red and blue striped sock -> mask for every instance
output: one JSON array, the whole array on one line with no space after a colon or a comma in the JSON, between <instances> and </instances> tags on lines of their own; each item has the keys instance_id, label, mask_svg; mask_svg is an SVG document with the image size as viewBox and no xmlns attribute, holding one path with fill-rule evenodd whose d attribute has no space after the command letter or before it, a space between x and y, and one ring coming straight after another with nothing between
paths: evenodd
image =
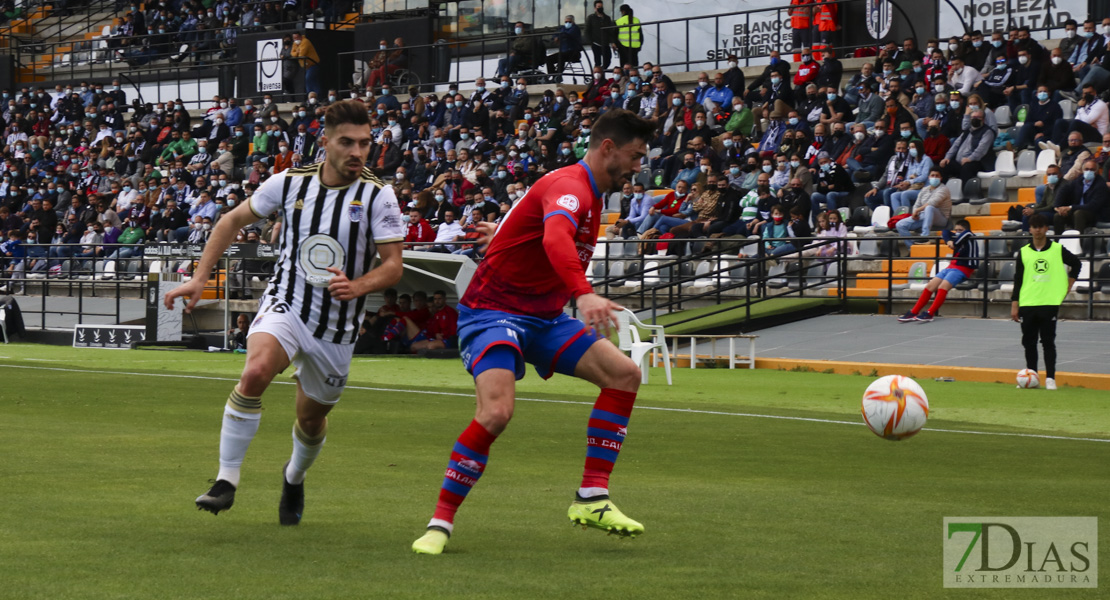
<instances>
[{"instance_id":1,"label":"red and blue striped sock","mask_svg":"<svg viewBox=\"0 0 1110 600\"><path fill-rule=\"evenodd\" d=\"M636 397L635 392L606 388L601 390L590 416L587 433L587 449L581 489L601 493L607 493L609 478L626 435L628 422Z\"/></svg>"},{"instance_id":2,"label":"red and blue striped sock","mask_svg":"<svg viewBox=\"0 0 1110 600\"><path fill-rule=\"evenodd\" d=\"M474 419L460 436L454 446L447 468L432 523L439 522L452 523L456 512L470 490L477 482L486 466L489 450L496 436L490 433Z\"/></svg>"}]
</instances>

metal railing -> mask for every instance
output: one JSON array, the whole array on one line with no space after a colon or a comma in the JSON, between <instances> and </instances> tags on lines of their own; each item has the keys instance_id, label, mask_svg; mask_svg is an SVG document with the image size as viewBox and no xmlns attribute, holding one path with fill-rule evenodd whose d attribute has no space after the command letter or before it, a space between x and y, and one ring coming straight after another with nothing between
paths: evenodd
<instances>
[{"instance_id":1,"label":"metal railing","mask_svg":"<svg viewBox=\"0 0 1110 600\"><path fill-rule=\"evenodd\" d=\"M767 240L733 237L716 239L694 238L659 240L598 240L598 246L607 248L599 258L595 253L593 285L603 295L617 302L636 301L641 307L650 308L653 324L658 311L683 310L683 304L700 301L723 302L744 300L745 319L750 320L752 307L761 302L778 298L835 298L842 302L846 299L846 267L848 240L831 238L793 238L789 241L797 247L795 252L773 256L766 249ZM677 255L628 252L629 245L668 243L668 250L690 248ZM719 244L722 249L709 253L703 253L703 246L710 241ZM700 318L737 309L730 305L695 317ZM615 263L623 265L619 273L614 270ZM708 268L693 268L704 262ZM616 253L611 250L615 247L623 249Z\"/></svg>"},{"instance_id":2,"label":"metal railing","mask_svg":"<svg viewBox=\"0 0 1110 600\"><path fill-rule=\"evenodd\" d=\"M856 238L891 242L879 244L879 253L875 255L857 256L856 260L884 260L886 268L878 272L887 285L882 299L888 312L892 312L895 301L916 301L916 295L894 294L907 289L919 291L911 286L925 284L931 279L930 269L941 262L951 260L951 256L940 251L944 242L936 236L907 238L897 237ZM979 265L974 274L953 289L973 293L971 298L950 298L949 301L969 301L980 305L980 316L987 319L992 304L1009 306L1011 286L1015 283L1012 277L1002 277L1006 263L1017 264L1020 247L1032 241L1029 235L1014 234L981 236L976 241L980 244ZM1081 234L1049 235L1053 242L1060 243L1066 240L1075 240L1081 249L1076 255L1085 265L1086 276L1077 279L1075 287L1064 301L1063 306L1085 307L1085 319L1095 319L1095 307L1110 305L1110 297L1095 298L1095 294L1105 289L1110 293L1110 280L1107 275L1100 275L1101 265L1110 262L1107 245L1110 238L1104 234ZM907 239L927 244L934 250L930 257L900 257L896 248ZM925 275L915 279L912 268L914 262L925 262ZM910 273L894 269L895 260L911 263ZM906 283L894 283L905 279ZM983 292L976 298L975 292Z\"/></svg>"},{"instance_id":3,"label":"metal railing","mask_svg":"<svg viewBox=\"0 0 1110 600\"><path fill-rule=\"evenodd\" d=\"M771 50L781 50L784 54L792 48L783 41L790 35L790 28L776 28L776 43L753 45L737 43L733 52L718 52L713 44L724 37L739 41L752 39L750 32L737 37L732 31L742 23L744 33L753 31L753 25L766 21L758 15L772 15L770 22L782 23L788 19L789 3L778 6L699 16L639 22L643 40L636 67L646 62L683 71L705 68L719 68L727 62L729 54L736 54L749 67L753 60L769 56ZM505 34L488 35L477 38L463 37L424 44L407 46L408 52L431 56L433 62L429 80L421 83L434 85L463 84L473 81L473 77L462 75L463 69L472 70L465 59L471 59L478 64L476 76L489 77L495 75L488 67L496 67L491 61L507 56L512 42L521 39L540 39L547 50L553 49L546 43L558 34L559 28L553 27L525 32L518 36ZM337 55L341 64L341 83L348 81L355 60L368 61L379 49L343 52ZM535 57L524 75L547 74L539 70L547 60L546 56ZM829 43L838 53L861 47L839 44L839 35ZM590 65L591 48L589 42L584 40L582 62ZM864 0L830 0L829 5L858 4ZM711 58L697 58L697 52L712 54ZM682 47L674 46L676 38L681 38ZM586 78L593 66L588 66L584 69ZM613 26L614 38L619 27ZM895 9L901 12L901 8L894 4ZM912 30L914 25L906 19Z\"/></svg>"},{"instance_id":4,"label":"metal railing","mask_svg":"<svg viewBox=\"0 0 1110 600\"><path fill-rule=\"evenodd\" d=\"M111 12L116 15L116 0L91 0L84 4L70 9L60 9L54 6L52 2L43 0L31 3L26 9L23 16L16 18L0 27L0 37L19 40L18 35L14 32L15 22L25 20L26 16L40 10L45 10L48 4L51 5L49 15L41 20L52 19L56 21L45 27L59 27L50 37L64 37L93 31L94 20L92 16L104 12ZM35 44L36 34L31 34L29 44ZM40 21L36 21L31 24L36 26ZM95 24L100 25L99 18Z\"/></svg>"},{"instance_id":5,"label":"metal railing","mask_svg":"<svg viewBox=\"0 0 1110 600\"><path fill-rule=\"evenodd\" d=\"M869 238L804 238L791 240L801 251L772 257L764 246L767 240L736 237L711 240L704 238L671 239L664 242L686 247L677 255L614 251L659 240L598 240L599 249L587 274L598 293L620 303L634 303L650 311L652 323L657 315L698 305L715 304L722 307L697 314L700 318L738 309L734 302L742 301L746 321L751 319L753 306L778 298L810 298L835 299L843 307L855 279L862 274L869 275L868 280L886 283L870 296L892 314L895 303L913 303L920 293L910 285L927 283L931 279L930 266L949 259L942 251L936 237L883 237ZM204 244L150 242L137 245L101 244L102 252L93 256L51 256L51 248L69 247L79 251L83 244L23 245L28 250L42 249L47 256L23 259L47 261L41 269L29 266L18 276L1 280L13 292L43 297L43 309L23 312L38 315L39 328L47 329L47 314L77 314L79 323L87 317L120 317L122 298L144 299L146 274L154 269L190 275L193 261L203 253ZM958 286L948 303L980 306L979 316L988 318L991 306L1009 308L1012 276L1003 277L1005 263L1019 260L1013 254L1031 239L1026 235L982 237L981 265L972 277ZM278 258L277 245L234 243L217 263L206 290L219 300L249 296L268 281L271 272L261 264ZM1096 234L1052 236L1053 241L1077 240L1083 250L1077 254L1087 268L1062 305L1082 310L1086 319L1100 318L1095 309L1110 307L1110 259L1107 253L1107 236ZM908 239L931 244L932 256L900 257L895 247ZM114 312L85 312L84 300L93 298L114 299ZM867 240L885 241L876 254L851 254L851 245ZM924 263L923 276L893 268L896 260ZM62 298L77 298L77 310L69 311L48 304ZM403 243L407 249L441 247L449 243ZM118 248L134 249L136 254L126 258L108 258ZM720 249L706 254L698 247L709 241L720 244ZM857 264L861 261L885 261L884 268L876 269ZM450 243L457 251L474 242L458 241ZM468 256L477 261L483 259L480 252Z\"/></svg>"},{"instance_id":6,"label":"metal railing","mask_svg":"<svg viewBox=\"0 0 1110 600\"><path fill-rule=\"evenodd\" d=\"M227 65L225 60L218 60L217 55L228 50L219 46L221 39L220 30L197 30L186 32L149 33L145 35L127 36L128 47L118 43L125 39L106 36L90 40L40 42L26 42L14 37L11 51L19 68L29 68L45 56L53 57L48 64L35 66L35 78L48 81L66 81L81 78L103 79L117 76L123 72L133 71L142 65L133 66L129 61L148 63L168 60L181 54L187 54L185 60L192 59ZM306 29L305 21L286 21L260 26L264 30L280 32ZM176 71L182 75L196 70L196 64L184 65L162 64L151 66L167 71ZM129 54L130 50L141 47L147 41L155 49L153 53ZM200 50L192 48L182 53L180 46L196 44L200 40L210 46ZM253 32L253 27L238 27L237 35ZM344 21L326 25L332 29L346 26L349 22ZM124 57L118 57L116 50L122 50ZM234 45L229 51L238 50ZM63 60L68 53L70 60Z\"/></svg>"}]
</instances>

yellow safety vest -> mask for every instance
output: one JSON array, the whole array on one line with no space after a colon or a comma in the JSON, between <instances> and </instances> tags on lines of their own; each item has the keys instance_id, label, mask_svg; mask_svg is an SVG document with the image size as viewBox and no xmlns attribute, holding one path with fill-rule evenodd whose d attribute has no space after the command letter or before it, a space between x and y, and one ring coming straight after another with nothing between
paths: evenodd
<instances>
[{"instance_id":1,"label":"yellow safety vest","mask_svg":"<svg viewBox=\"0 0 1110 600\"><path fill-rule=\"evenodd\" d=\"M1066 297L1068 289L1068 272L1062 258L1062 245L1050 241L1048 247L1039 252L1033 249L1031 243L1021 248L1020 255L1024 268L1022 285L1019 298L1019 306L1059 306Z\"/></svg>"},{"instance_id":2,"label":"yellow safety vest","mask_svg":"<svg viewBox=\"0 0 1110 600\"><path fill-rule=\"evenodd\" d=\"M641 27L639 26L640 20L634 16L630 19L627 15L623 15L614 23L619 27L618 32L618 42L622 47L637 49L641 47L642 41Z\"/></svg>"}]
</instances>

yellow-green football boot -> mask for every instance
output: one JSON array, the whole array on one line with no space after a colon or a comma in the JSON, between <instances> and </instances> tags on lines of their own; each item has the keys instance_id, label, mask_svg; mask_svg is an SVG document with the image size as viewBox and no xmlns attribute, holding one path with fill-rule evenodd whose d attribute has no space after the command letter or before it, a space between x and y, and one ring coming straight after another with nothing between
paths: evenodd
<instances>
[{"instance_id":1,"label":"yellow-green football boot","mask_svg":"<svg viewBox=\"0 0 1110 600\"><path fill-rule=\"evenodd\" d=\"M644 533L644 525L624 515L607 496L603 496L584 499L576 496L576 500L568 510L568 516L573 524L599 529L612 534L633 538Z\"/></svg>"}]
</instances>

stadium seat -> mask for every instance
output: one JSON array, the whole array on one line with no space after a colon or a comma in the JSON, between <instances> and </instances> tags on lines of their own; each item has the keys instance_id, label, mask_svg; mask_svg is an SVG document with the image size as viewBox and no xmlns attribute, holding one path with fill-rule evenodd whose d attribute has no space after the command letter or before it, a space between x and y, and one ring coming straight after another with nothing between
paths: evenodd
<instances>
[{"instance_id":1,"label":"stadium seat","mask_svg":"<svg viewBox=\"0 0 1110 600\"><path fill-rule=\"evenodd\" d=\"M786 262L780 262L771 268L768 274L768 278L766 285L771 288L777 289L786 287L787 283L787 279L783 276L787 268Z\"/></svg>"},{"instance_id":2,"label":"stadium seat","mask_svg":"<svg viewBox=\"0 0 1110 600\"><path fill-rule=\"evenodd\" d=\"M1014 115L1015 119L1015 125L1021 125L1025 123L1028 113L1029 107L1027 104L1019 105Z\"/></svg>"},{"instance_id":3,"label":"stadium seat","mask_svg":"<svg viewBox=\"0 0 1110 600\"><path fill-rule=\"evenodd\" d=\"M996 291L1000 289L1002 284L1001 279L1001 274L997 262L988 262L987 269L989 276L985 288L986 292ZM1010 279L1012 280L1014 274L1011 274Z\"/></svg>"},{"instance_id":4,"label":"stadium seat","mask_svg":"<svg viewBox=\"0 0 1110 600\"><path fill-rule=\"evenodd\" d=\"M626 247L630 245L627 243L622 243L618 241L607 243L602 245L607 248L607 256L611 258L619 258L626 255L625 254Z\"/></svg>"},{"instance_id":5,"label":"stadium seat","mask_svg":"<svg viewBox=\"0 0 1110 600\"><path fill-rule=\"evenodd\" d=\"M649 377L649 367L648 356L655 350L659 350L663 356L663 362L668 385L672 385L671 364L669 350L666 344L664 327L660 325L648 325L641 322L630 309L622 309L617 311L619 349L628 353L633 362L640 366L642 373L641 384L647 384ZM640 329L648 330L652 337L650 342L643 342L640 337Z\"/></svg>"},{"instance_id":6,"label":"stadium seat","mask_svg":"<svg viewBox=\"0 0 1110 600\"><path fill-rule=\"evenodd\" d=\"M871 226L875 232L879 233L889 231L887 224L891 217L891 210L889 206L881 205L874 209L871 216Z\"/></svg>"},{"instance_id":7,"label":"stadium seat","mask_svg":"<svg viewBox=\"0 0 1110 600\"><path fill-rule=\"evenodd\" d=\"M655 261L649 261L644 264L643 273L643 284L646 286L654 286L660 284L659 266L659 262Z\"/></svg>"},{"instance_id":8,"label":"stadium seat","mask_svg":"<svg viewBox=\"0 0 1110 600\"><path fill-rule=\"evenodd\" d=\"M1001 178L997 178L992 181L989 188L986 200L986 202L1006 202L1008 198L1005 179Z\"/></svg>"},{"instance_id":9,"label":"stadium seat","mask_svg":"<svg viewBox=\"0 0 1110 600\"><path fill-rule=\"evenodd\" d=\"M1042 178L1046 173L1048 167L1056 164L1056 152L1050 149L1046 149L1041 151L1037 156L1036 166L1037 176Z\"/></svg>"},{"instance_id":10,"label":"stadium seat","mask_svg":"<svg viewBox=\"0 0 1110 600\"><path fill-rule=\"evenodd\" d=\"M963 182L958 178L950 178L946 184L950 193L952 204L956 205L964 203L967 199L964 194L963 189Z\"/></svg>"},{"instance_id":11,"label":"stadium seat","mask_svg":"<svg viewBox=\"0 0 1110 600\"><path fill-rule=\"evenodd\" d=\"M957 289L962 290L972 290L981 287L983 281L989 273L988 261L984 260L980 260L979 265L974 274L956 286Z\"/></svg>"},{"instance_id":12,"label":"stadium seat","mask_svg":"<svg viewBox=\"0 0 1110 600\"><path fill-rule=\"evenodd\" d=\"M995 168L996 176L1005 178L1017 176L1018 171L1015 165L1015 157L1012 151L1006 150L999 153L996 159Z\"/></svg>"},{"instance_id":13,"label":"stadium seat","mask_svg":"<svg viewBox=\"0 0 1110 600\"><path fill-rule=\"evenodd\" d=\"M731 284L740 284L746 282L748 277L748 269L747 265L741 262L730 263L728 274Z\"/></svg>"},{"instance_id":14,"label":"stadium seat","mask_svg":"<svg viewBox=\"0 0 1110 600\"><path fill-rule=\"evenodd\" d=\"M909 290L920 291L924 289L929 280L927 267L925 262L918 261L912 264L909 269L908 274Z\"/></svg>"},{"instance_id":15,"label":"stadium seat","mask_svg":"<svg viewBox=\"0 0 1110 600\"><path fill-rule=\"evenodd\" d=\"M825 275L825 264L821 262L818 262L810 265L805 272L805 279L804 283L805 287L816 287L824 285Z\"/></svg>"},{"instance_id":16,"label":"stadium seat","mask_svg":"<svg viewBox=\"0 0 1110 600\"><path fill-rule=\"evenodd\" d=\"M988 255L992 257L1013 256L1009 249L1008 240L991 238L987 240L988 248Z\"/></svg>"},{"instance_id":17,"label":"stadium seat","mask_svg":"<svg viewBox=\"0 0 1110 600\"><path fill-rule=\"evenodd\" d=\"M985 202L985 200L982 195L982 188L981 181L978 177L974 177L967 180L964 184L964 198L969 202L973 204L981 204Z\"/></svg>"},{"instance_id":18,"label":"stadium seat","mask_svg":"<svg viewBox=\"0 0 1110 600\"><path fill-rule=\"evenodd\" d=\"M863 257L873 257L879 255L878 239L873 236L869 236L860 239L858 243L858 256Z\"/></svg>"},{"instance_id":19,"label":"stadium seat","mask_svg":"<svg viewBox=\"0 0 1110 600\"><path fill-rule=\"evenodd\" d=\"M691 261L682 262L679 266L679 277L683 279L691 277L695 275L695 266Z\"/></svg>"},{"instance_id":20,"label":"stadium seat","mask_svg":"<svg viewBox=\"0 0 1110 600\"><path fill-rule=\"evenodd\" d=\"M606 273L605 264L604 260L595 260L597 259L591 261L591 265L589 270L591 283L596 283L604 280Z\"/></svg>"},{"instance_id":21,"label":"stadium seat","mask_svg":"<svg viewBox=\"0 0 1110 600\"><path fill-rule=\"evenodd\" d=\"M1110 288L1110 262L1104 262L1099 268L1098 272L1092 283L1092 292L1102 291Z\"/></svg>"},{"instance_id":22,"label":"stadium seat","mask_svg":"<svg viewBox=\"0 0 1110 600\"><path fill-rule=\"evenodd\" d=\"M1074 100L1065 99L1059 102L1062 113L1063 120L1070 120L1074 119L1076 112L1077 104Z\"/></svg>"},{"instance_id":23,"label":"stadium seat","mask_svg":"<svg viewBox=\"0 0 1110 600\"><path fill-rule=\"evenodd\" d=\"M677 271L677 269L672 262L668 262L659 266L658 273L658 277L660 281L667 284L672 284L675 278L674 275Z\"/></svg>"},{"instance_id":24,"label":"stadium seat","mask_svg":"<svg viewBox=\"0 0 1110 600\"><path fill-rule=\"evenodd\" d=\"M1002 265L999 271L998 278L1000 285L998 289L1005 293L1011 293L1013 290L1013 281L1016 270L1016 263L1013 259L1002 263Z\"/></svg>"},{"instance_id":25,"label":"stadium seat","mask_svg":"<svg viewBox=\"0 0 1110 600\"><path fill-rule=\"evenodd\" d=\"M708 276L711 266L709 261L700 261L695 268L694 276L698 278L693 283L694 286L701 287L708 287L713 284L713 280Z\"/></svg>"},{"instance_id":26,"label":"stadium seat","mask_svg":"<svg viewBox=\"0 0 1110 600\"><path fill-rule=\"evenodd\" d=\"M1038 174L1036 163L1036 151L1026 149L1020 152L1016 161L1017 176L1022 177L1036 177Z\"/></svg>"},{"instance_id":27,"label":"stadium seat","mask_svg":"<svg viewBox=\"0 0 1110 600\"><path fill-rule=\"evenodd\" d=\"M1014 123L1013 117L1010 109L1008 105L1003 104L994 110L995 117L997 125L1000 129L1006 129L1012 127Z\"/></svg>"},{"instance_id":28,"label":"stadium seat","mask_svg":"<svg viewBox=\"0 0 1110 600\"><path fill-rule=\"evenodd\" d=\"M1081 235L1079 231L1072 229L1070 229L1063 232L1057 241L1066 249L1075 255L1081 257L1083 257L1081 243L1077 237L1069 237Z\"/></svg>"},{"instance_id":29,"label":"stadium seat","mask_svg":"<svg viewBox=\"0 0 1110 600\"><path fill-rule=\"evenodd\" d=\"M625 284L623 277L625 277L625 267L623 261L617 261L610 263L608 278L613 280L609 282L609 286L619 287Z\"/></svg>"}]
</instances>

